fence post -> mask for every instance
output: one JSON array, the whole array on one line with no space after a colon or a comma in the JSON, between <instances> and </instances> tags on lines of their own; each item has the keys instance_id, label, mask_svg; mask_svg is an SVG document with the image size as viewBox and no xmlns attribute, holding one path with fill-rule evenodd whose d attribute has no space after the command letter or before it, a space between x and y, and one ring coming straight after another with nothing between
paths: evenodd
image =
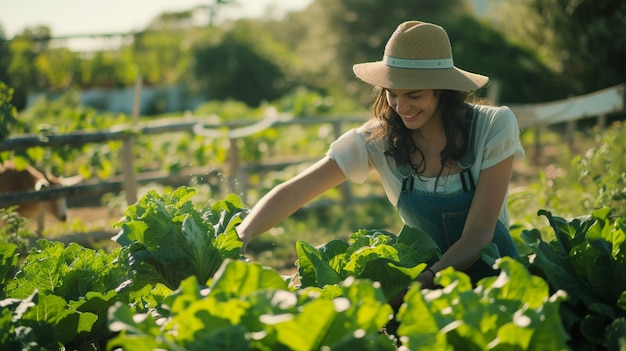
<instances>
[{"instance_id":1,"label":"fence post","mask_svg":"<svg viewBox=\"0 0 626 351\"><path fill-rule=\"evenodd\" d=\"M606 126L607 122L607 118L606 114L600 114L597 118L597 126L600 131L602 131Z\"/></svg>"}]
</instances>

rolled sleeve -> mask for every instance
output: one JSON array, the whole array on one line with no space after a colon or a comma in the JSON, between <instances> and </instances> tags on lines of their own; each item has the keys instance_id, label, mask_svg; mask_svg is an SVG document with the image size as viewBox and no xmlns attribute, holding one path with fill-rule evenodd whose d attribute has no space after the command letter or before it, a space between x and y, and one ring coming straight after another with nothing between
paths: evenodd
<instances>
[{"instance_id":1,"label":"rolled sleeve","mask_svg":"<svg viewBox=\"0 0 626 351\"><path fill-rule=\"evenodd\" d=\"M493 166L497 164L508 157L513 156L518 159L525 159L525 153L520 140L520 132L515 115L508 107L501 107L493 114L488 133L486 137L486 143L483 152L483 161L480 169L485 169Z\"/></svg>"},{"instance_id":2,"label":"rolled sleeve","mask_svg":"<svg viewBox=\"0 0 626 351\"><path fill-rule=\"evenodd\" d=\"M332 143L326 155L335 161L347 179L359 183L364 183L370 172L370 165L366 146L362 134L357 131L357 129L353 129L345 133Z\"/></svg>"}]
</instances>

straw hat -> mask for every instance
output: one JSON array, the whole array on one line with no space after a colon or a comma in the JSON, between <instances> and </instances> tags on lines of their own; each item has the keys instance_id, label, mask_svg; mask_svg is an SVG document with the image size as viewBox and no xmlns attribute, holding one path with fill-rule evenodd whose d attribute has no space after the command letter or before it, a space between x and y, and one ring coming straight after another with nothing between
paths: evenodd
<instances>
[{"instance_id":1,"label":"straw hat","mask_svg":"<svg viewBox=\"0 0 626 351\"><path fill-rule=\"evenodd\" d=\"M408 21L399 25L390 38L386 45L382 61L354 64L353 70L357 77L369 84L391 89L444 89L466 91L473 91L485 85L489 81L488 77L462 70L454 66L451 45L447 33L442 27L429 23L417 21Z\"/></svg>"}]
</instances>

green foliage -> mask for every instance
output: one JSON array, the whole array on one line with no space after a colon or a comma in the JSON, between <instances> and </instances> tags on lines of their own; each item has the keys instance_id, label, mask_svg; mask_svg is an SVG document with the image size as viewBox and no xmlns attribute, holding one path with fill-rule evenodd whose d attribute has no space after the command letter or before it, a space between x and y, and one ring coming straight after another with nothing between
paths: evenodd
<instances>
[{"instance_id":1,"label":"green foliage","mask_svg":"<svg viewBox=\"0 0 626 351\"><path fill-rule=\"evenodd\" d=\"M348 242L338 239L332 240L317 248L304 241L298 241L296 245L299 279L303 287L311 286L322 287L328 285L337 284L350 276L379 282L385 295L389 300L406 288L419 274L425 267L428 261L438 258L440 254L438 247L427 234L417 229L405 226L397 236L386 231L376 230L360 230L352 234Z\"/></svg>"},{"instance_id":2,"label":"green foliage","mask_svg":"<svg viewBox=\"0 0 626 351\"><path fill-rule=\"evenodd\" d=\"M225 200L216 202L208 211L198 210L190 199L196 190L188 187L180 187L174 191L160 194L155 191L150 191L135 204L128 207L124 216L115 226L122 229L114 240L124 247L122 256L134 272L132 282L137 289L149 284L162 283L172 290L177 288L181 280L193 274L200 282L206 282L217 270L223 261L228 258L234 259L239 258L242 245L233 227L241 221L240 215L248 209L233 194Z\"/></svg>"},{"instance_id":3,"label":"green foliage","mask_svg":"<svg viewBox=\"0 0 626 351\"><path fill-rule=\"evenodd\" d=\"M494 88L498 90L499 99L494 103L521 103L551 101L561 97L561 93L558 88L556 75L545 65L539 60L531 50L510 43L505 36L490 25L471 16L464 16L455 19L445 27L449 34L453 50L455 65L472 72L477 72L489 76ZM486 89L482 89L476 93L483 96L487 93ZM533 84L519 84L524 81L533 82Z\"/></svg>"},{"instance_id":4,"label":"green foliage","mask_svg":"<svg viewBox=\"0 0 626 351\"><path fill-rule=\"evenodd\" d=\"M334 239L316 248L304 241L297 242L299 276L282 276L272 268L240 259L241 244L235 230L246 207L235 194L199 210L191 200L195 190L184 186L173 191L149 192L126 211L117 240L123 246L108 253L44 240L20 263L16 244L0 243L0 304L4 307L0 315L0 346L4 349L133 349L196 350L210 348L248 350L306 350L326 348L336 350L380 350L409 349L527 350L567 350L570 346L615 348L622 344L626 323L626 281L623 252L626 248L626 228L621 217L613 220L608 209L595 210L589 217L566 220L541 210L555 230L556 242L545 243L537 230L527 230L521 235L532 252L516 260L504 257L495 261L501 272L497 277L484 278L473 287L468 276L451 268L439 272L434 281L443 288L423 291L418 283L411 283L427 261L439 257L436 247L425 233L404 226L398 235L382 230L358 230L346 241ZM393 336L383 332L393 312L387 300L408 286L408 292L395 320L400 324Z\"/></svg>"},{"instance_id":5,"label":"green foliage","mask_svg":"<svg viewBox=\"0 0 626 351\"><path fill-rule=\"evenodd\" d=\"M21 216L17 211L17 206L8 206L10 207L0 208L0 242L13 244L17 246L19 253L23 255L25 254L30 245L30 241L37 236L37 233L29 228L27 219Z\"/></svg>"},{"instance_id":6,"label":"green foliage","mask_svg":"<svg viewBox=\"0 0 626 351\"><path fill-rule=\"evenodd\" d=\"M258 106L263 101L273 100L281 96L290 87L280 66L262 53L254 42L259 37L243 37L237 33L227 33L219 44L195 48L194 54L196 63L195 72L209 99L217 99L221 100L232 99L242 101L251 106Z\"/></svg>"},{"instance_id":7,"label":"green foliage","mask_svg":"<svg viewBox=\"0 0 626 351\"><path fill-rule=\"evenodd\" d=\"M0 288L2 288L2 295L0 295L0 298L4 298L4 288L10 274L12 276L18 264L18 246L14 244L10 243L4 243L0 248Z\"/></svg>"},{"instance_id":8,"label":"green foliage","mask_svg":"<svg viewBox=\"0 0 626 351\"><path fill-rule=\"evenodd\" d=\"M310 90L305 87L299 87L284 95L276 101L280 111L289 111L289 113L295 116L316 116L328 114L331 110L337 112L333 108L335 102L333 96L326 96Z\"/></svg>"},{"instance_id":9,"label":"green foliage","mask_svg":"<svg viewBox=\"0 0 626 351\"><path fill-rule=\"evenodd\" d=\"M528 263L530 269L539 273L546 279L552 289L565 291L569 296L562 309L563 322L568 332L577 337L572 344L581 349L585 347L605 347L609 344L616 345L624 342L620 341L624 334L615 334L614 330L622 330L626 316L626 257L624 253L626 249L626 227L622 218L610 219L610 208L595 210L590 216L568 219L552 215L549 211L542 210L538 212L547 218L555 234L555 240L548 242L543 241L540 233L536 230L525 231L522 236L529 247L533 250L534 256Z\"/></svg>"},{"instance_id":10,"label":"green foliage","mask_svg":"<svg viewBox=\"0 0 626 351\"><path fill-rule=\"evenodd\" d=\"M410 350L426 349L443 350L567 350L568 335L561 324L559 313L559 306L566 297L561 291L550 295L547 283L539 277L530 275L523 265L511 258L505 257L498 262L498 268L502 270L500 276L486 278L478 282L477 287L473 287L468 276L451 268L441 271L435 278L436 283L442 285L443 289L431 291L420 291L418 284L414 284L407 293L404 305L399 309L398 317L400 324L398 331L404 346Z\"/></svg>"},{"instance_id":11,"label":"green foliage","mask_svg":"<svg viewBox=\"0 0 626 351\"><path fill-rule=\"evenodd\" d=\"M597 137L597 146L591 147L582 155L578 155L573 158L572 164L578 171L579 181L584 187L589 195L585 197L589 201L585 204L587 209L609 207L615 210L614 217L626 217L626 162L624 158L626 151L626 123L617 122L609 128L602 131Z\"/></svg>"},{"instance_id":12,"label":"green foliage","mask_svg":"<svg viewBox=\"0 0 626 351\"><path fill-rule=\"evenodd\" d=\"M317 86L327 89L334 86L341 87L343 95L354 96L356 88L354 74L350 68L354 63L381 60L385 44L392 33L401 22L408 20L419 20L439 23L445 19L456 18L460 15L470 13L468 2L463 0L439 1L435 0L407 1L397 0L377 1L343 0L317 0L300 19L305 35L311 35L306 45L299 44L303 36L293 37L294 44L302 47L300 56L317 75L313 80L319 82ZM359 93L363 101L368 101L372 89L368 87Z\"/></svg>"},{"instance_id":13,"label":"green foliage","mask_svg":"<svg viewBox=\"0 0 626 351\"><path fill-rule=\"evenodd\" d=\"M182 281L180 288L163 302L163 308L168 311L168 316L156 320L151 314L133 315L127 306L118 303L111 311L110 320L111 329L121 333L108 344L108 350L118 347L129 349L144 348L174 350L184 348L189 350L210 349L255 350L312 350L327 347L334 350L348 350L350 346L365 350L394 350L393 341L378 332L392 312L379 290L366 280L348 280L330 291L306 289L289 292L286 282L275 272L258 264L226 260L216 274L208 289L203 289L193 276Z\"/></svg>"},{"instance_id":14,"label":"green foliage","mask_svg":"<svg viewBox=\"0 0 626 351\"><path fill-rule=\"evenodd\" d=\"M16 115L17 115L16 109L11 103L13 95L13 89L7 86L4 82L0 81L0 141L7 139L11 133L11 126L17 123Z\"/></svg>"},{"instance_id":15,"label":"green foliage","mask_svg":"<svg viewBox=\"0 0 626 351\"><path fill-rule=\"evenodd\" d=\"M618 0L597 1L593 0L570 1L566 0L523 0L497 2L498 6L489 11L489 15L495 18L499 28L507 38L536 52L538 57L556 73L561 82L559 90L562 98L587 93L623 83L626 79L626 71L622 63L626 58L626 43L616 39L613 29L623 25L626 14L626 3Z\"/></svg>"},{"instance_id":16,"label":"green foliage","mask_svg":"<svg viewBox=\"0 0 626 351\"><path fill-rule=\"evenodd\" d=\"M70 349L78 349L99 343L111 336L106 323L107 310L116 300L124 299L123 295L116 293L116 289L127 279L128 271L117 263L117 254L87 249L75 244L64 247L62 243L41 240L37 242L42 249L33 249L20 265L19 269L12 279L8 280L0 295L6 298L0 302L4 307L0 319L0 327L3 336L0 345L3 349L22 349L55 350L63 344ZM0 251L5 252L16 246L11 244L0 243ZM3 269L7 261L3 258Z\"/></svg>"},{"instance_id":17,"label":"green foliage","mask_svg":"<svg viewBox=\"0 0 626 351\"><path fill-rule=\"evenodd\" d=\"M214 120L207 121L208 123L231 122L236 122L244 120L250 120L259 118L263 116L264 108L254 108L249 106L243 102L232 99L226 99L221 101L215 100L207 101L199 105L194 111L194 115L199 116L205 116L214 117Z\"/></svg>"}]
</instances>

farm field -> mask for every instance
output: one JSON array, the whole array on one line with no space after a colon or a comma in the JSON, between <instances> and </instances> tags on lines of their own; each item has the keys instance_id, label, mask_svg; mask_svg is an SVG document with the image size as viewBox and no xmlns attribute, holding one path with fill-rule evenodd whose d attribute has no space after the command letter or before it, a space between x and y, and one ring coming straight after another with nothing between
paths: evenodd
<instances>
[{"instance_id":1,"label":"farm field","mask_svg":"<svg viewBox=\"0 0 626 351\"><path fill-rule=\"evenodd\" d=\"M626 342L620 335L626 334L624 266L622 251L626 249L623 219L626 183L623 156L626 146L626 127L617 121L601 131L594 127L577 131L573 148L565 140L559 127L542 130L541 154L535 154L533 129L524 130L521 137L527 152L526 160L516 162L510 195L511 231L523 255L519 260L505 259L498 262L504 274L498 279L481 281L475 290L460 271L444 270L436 280L443 289L437 293L424 292L410 282L424 267L424 258L435 255L424 234L401 226L386 200L303 209L249 245L246 261L239 254L240 244L233 230L239 214L249 205L236 196L214 192L202 183L184 187L143 186L139 202L131 205L122 219L123 195L110 193L97 202L71 207L67 224L48 218L46 238L74 238L82 233L107 232L116 238L80 245L51 241L39 241L39 249L18 257L19 247L4 243L0 254L3 273L19 272L14 279L0 283L6 304L5 320L17 320L19 325L37 325L28 336L50 350L55 348L42 340L50 328L65 331L52 340L70 349L118 347L128 348L171 349L222 345L223 340L232 340L241 350L292 349L357 349L384 350L457 347L470 343L478 349L583 350L594 347L611 349ZM194 165L224 161L223 143L194 140L176 143L171 137L166 141L160 138L137 139L137 148L164 150L145 162L168 168L190 156ZM316 150L325 150L333 135L321 127L290 127L289 132L266 131L241 142L242 161L255 162L269 153L275 159L292 138L314 140L323 136ZM301 165L250 177L248 198L252 200L305 166ZM409 288L404 305L395 315L386 302L400 290ZM6 346L25 342L12 324L0 324L7 332ZM379 191L369 183L351 189L356 197ZM40 320L38 310L53 307L63 313ZM341 199L339 192L332 191L321 201ZM143 232L147 222L165 227ZM66 164L70 167L85 161L80 156ZM107 149L95 149L84 154L97 155ZM97 166L102 167L107 159L99 155ZM482 259L497 260L486 251ZM356 252L371 252L361 259ZM415 321L414 315L427 316Z\"/></svg>"}]
</instances>

